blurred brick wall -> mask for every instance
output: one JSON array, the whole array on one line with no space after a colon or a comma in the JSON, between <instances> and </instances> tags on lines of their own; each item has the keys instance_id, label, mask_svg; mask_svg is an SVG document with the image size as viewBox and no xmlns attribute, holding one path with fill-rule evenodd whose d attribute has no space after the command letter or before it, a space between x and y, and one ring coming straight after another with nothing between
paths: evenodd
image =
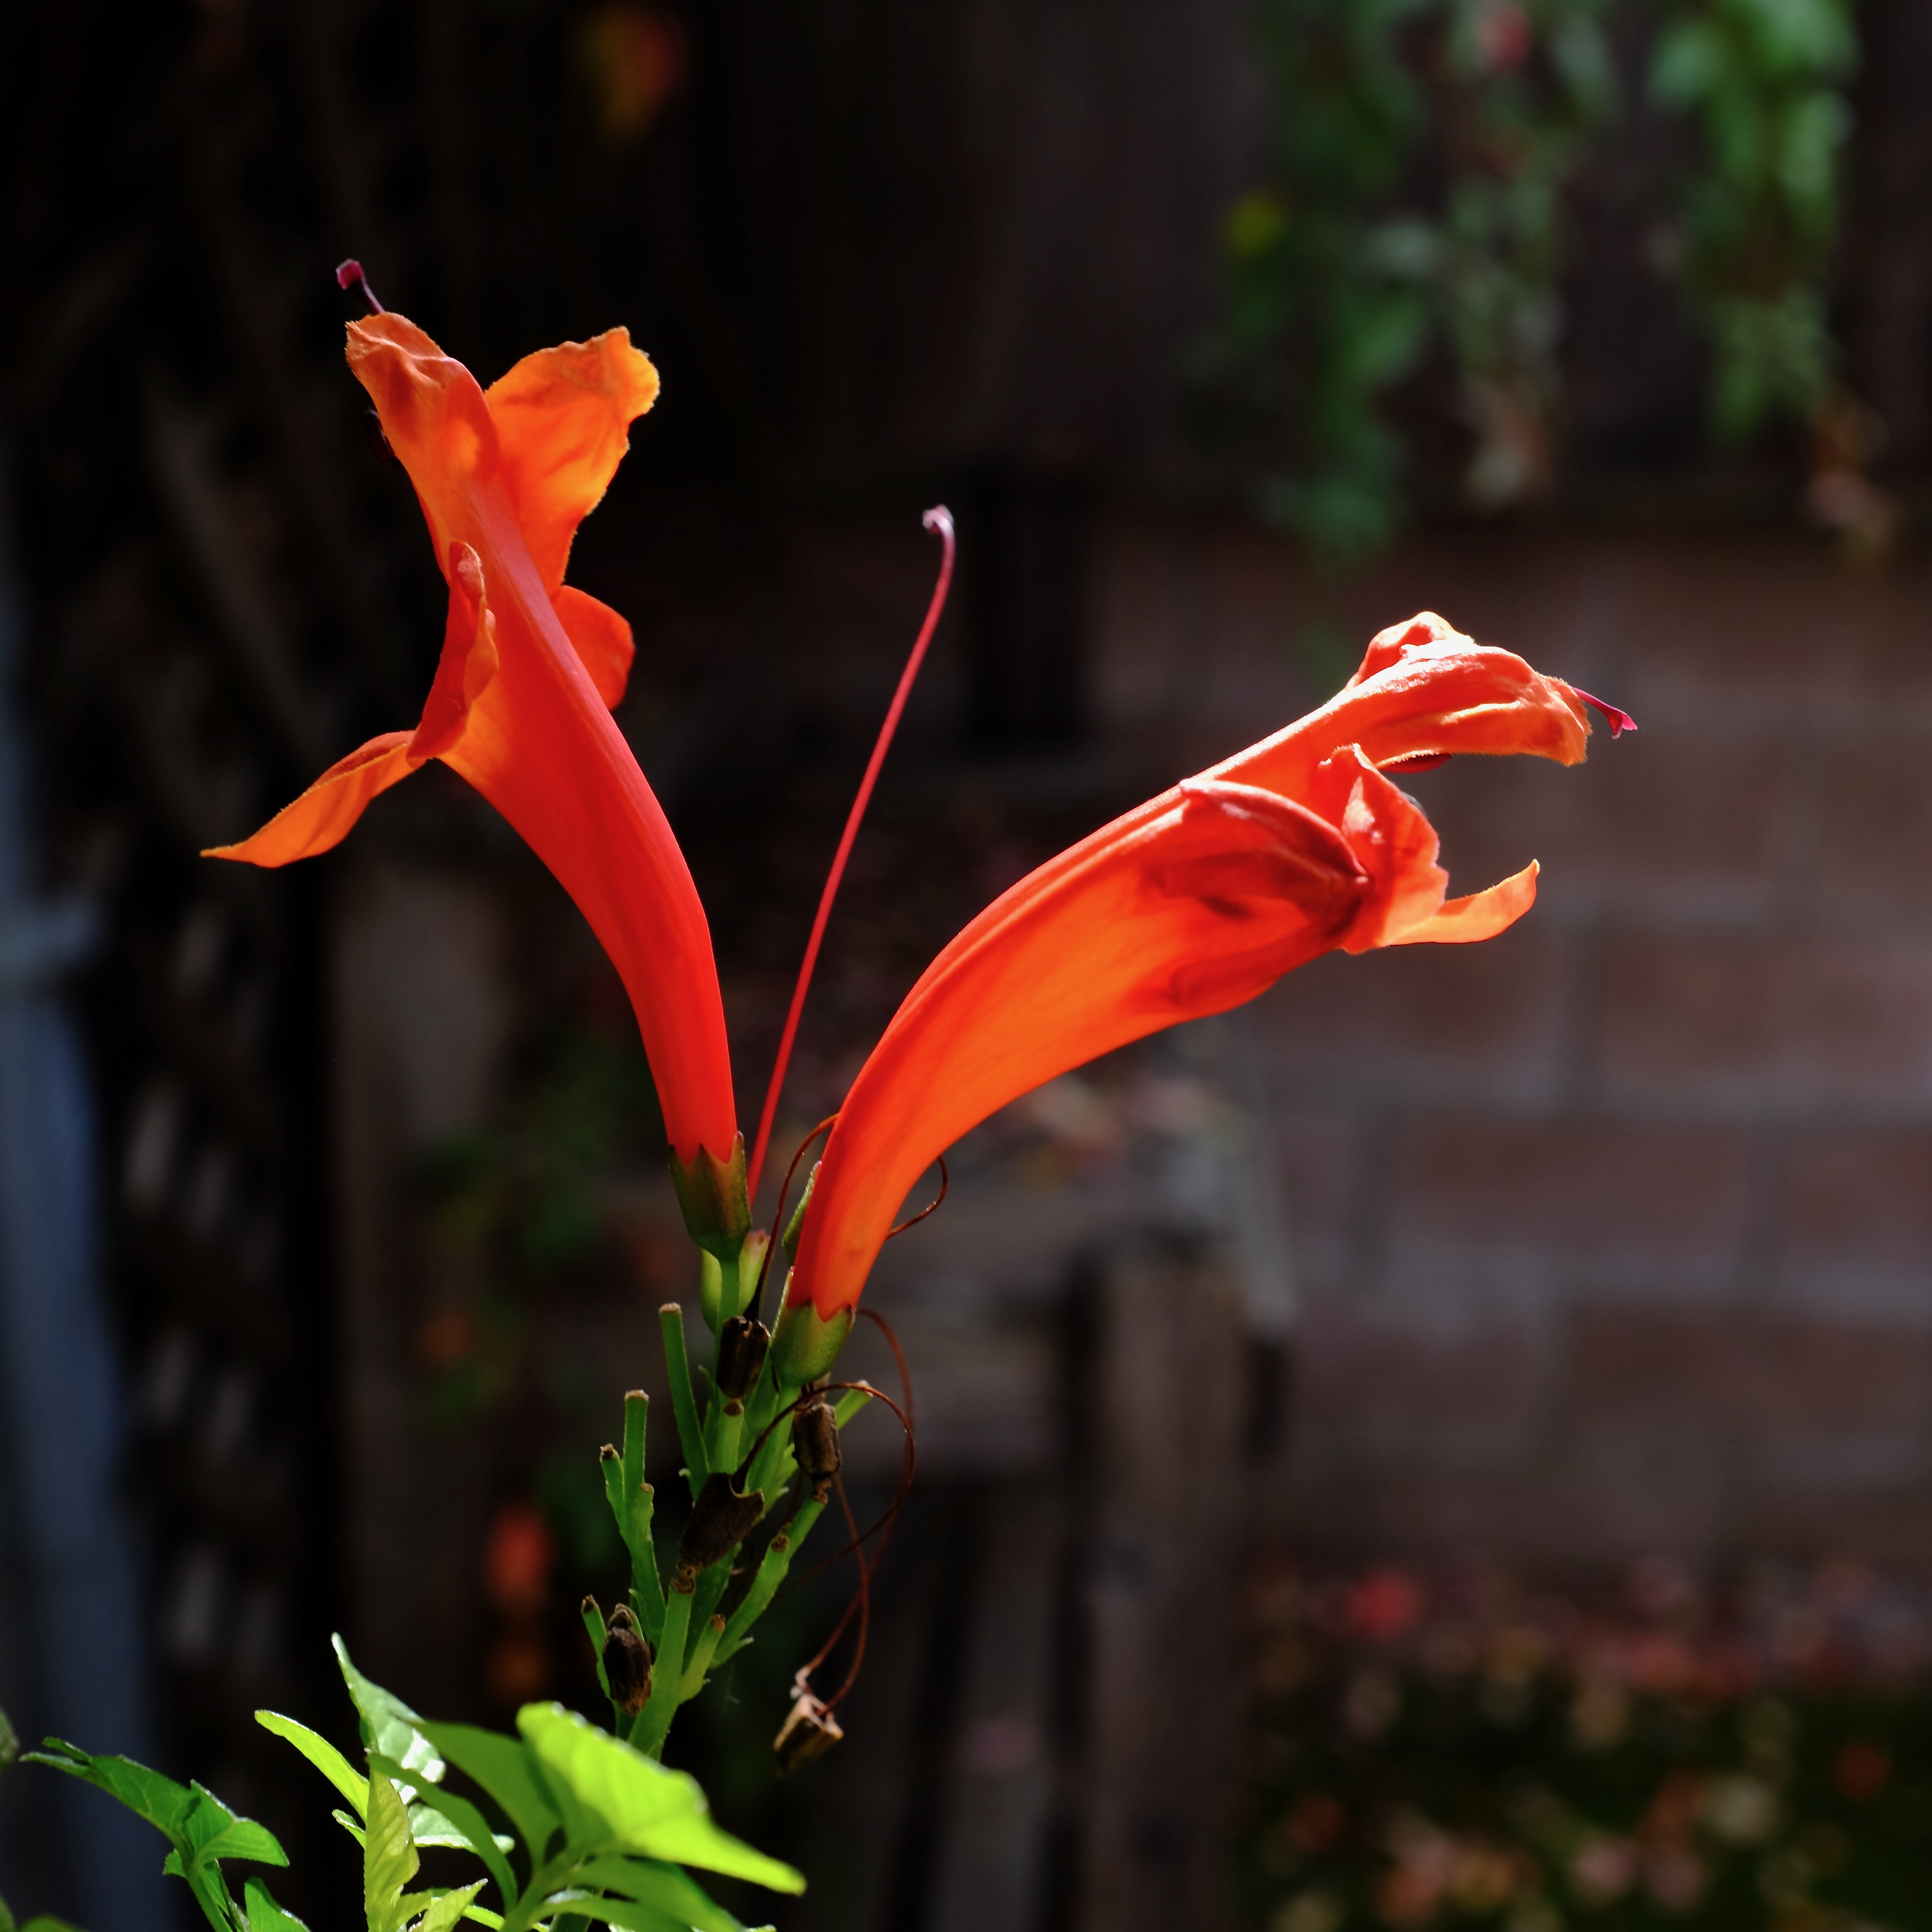
<instances>
[{"instance_id":1,"label":"blurred brick wall","mask_svg":"<svg viewBox=\"0 0 1932 1932\"><path fill-rule=\"evenodd\" d=\"M1425 607L1629 707L1642 728L1570 772L1532 760L1462 760L1412 782L1439 826L1455 891L1483 886L1535 856L1544 864L1541 902L1520 928L1490 945L1328 960L1283 983L1256 1016L1300 1296L1292 1448L1272 1506L1298 1535L1340 1543L1474 1544L1551 1556L1851 1546L1906 1562L1932 1548L1932 572L1915 562L1860 579L1804 539L1434 539L1343 586L1300 580L1285 553L1262 537L1123 524L1102 543L1098 700L1107 729L1197 766L1296 715L1315 694L1307 659Z\"/></svg>"}]
</instances>

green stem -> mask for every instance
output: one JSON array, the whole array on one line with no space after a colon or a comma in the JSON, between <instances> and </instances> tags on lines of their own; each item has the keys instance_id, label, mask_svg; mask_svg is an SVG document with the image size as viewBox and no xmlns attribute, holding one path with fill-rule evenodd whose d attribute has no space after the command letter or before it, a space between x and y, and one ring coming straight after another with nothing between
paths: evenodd
<instances>
[{"instance_id":1,"label":"green stem","mask_svg":"<svg viewBox=\"0 0 1932 1932\"><path fill-rule=\"evenodd\" d=\"M601 1609L593 1598L586 1596L580 1607L583 1623L591 1642L597 1679L605 1697L613 1703L614 1724L618 1721L602 1655L608 1632Z\"/></svg>"},{"instance_id":2,"label":"green stem","mask_svg":"<svg viewBox=\"0 0 1932 1932\"><path fill-rule=\"evenodd\" d=\"M692 1626L701 1630L707 1620L716 1610L730 1582L731 1564L729 1555L700 1574L696 1584L690 1621Z\"/></svg>"},{"instance_id":3,"label":"green stem","mask_svg":"<svg viewBox=\"0 0 1932 1932\"><path fill-rule=\"evenodd\" d=\"M660 1320L675 1418L686 1462L686 1474L694 1501L710 1471L692 1388L681 1306L672 1302L660 1308Z\"/></svg>"},{"instance_id":4,"label":"green stem","mask_svg":"<svg viewBox=\"0 0 1932 1932\"><path fill-rule=\"evenodd\" d=\"M630 1390L625 1396L622 1464L624 1493L627 1498L635 1498L644 1481L649 1406L648 1395L640 1390ZM622 1516L618 1524L621 1532L628 1526Z\"/></svg>"},{"instance_id":5,"label":"green stem","mask_svg":"<svg viewBox=\"0 0 1932 1932\"><path fill-rule=\"evenodd\" d=\"M728 1620L716 1652L716 1663L726 1662L745 1642L752 1628L767 1608L788 1572L794 1552L800 1546L826 1504L824 1498L808 1496L794 1514L790 1524L767 1546L750 1588Z\"/></svg>"},{"instance_id":6,"label":"green stem","mask_svg":"<svg viewBox=\"0 0 1932 1932\"><path fill-rule=\"evenodd\" d=\"M706 1452L710 1466L715 1469L729 1471L736 1468L745 1417L742 1404L735 1402L713 1404L710 1441Z\"/></svg>"},{"instance_id":7,"label":"green stem","mask_svg":"<svg viewBox=\"0 0 1932 1932\"><path fill-rule=\"evenodd\" d=\"M556 1889L582 1860L580 1853L566 1850L533 1871L530 1882L504 1920L500 1932L523 1932L534 1922L536 1915L550 1893Z\"/></svg>"},{"instance_id":8,"label":"green stem","mask_svg":"<svg viewBox=\"0 0 1932 1932\"><path fill-rule=\"evenodd\" d=\"M708 1619L693 1646L686 1672L681 1700L689 1701L704 1688L707 1672L725 1628L725 1620L715 1614Z\"/></svg>"},{"instance_id":9,"label":"green stem","mask_svg":"<svg viewBox=\"0 0 1932 1932\"><path fill-rule=\"evenodd\" d=\"M686 1642L692 1604L692 1592L679 1588L674 1582L668 1599L662 1637L655 1660L652 1691L634 1726L629 1742L652 1758L658 1756L681 1696L685 1670Z\"/></svg>"},{"instance_id":10,"label":"green stem","mask_svg":"<svg viewBox=\"0 0 1932 1932\"><path fill-rule=\"evenodd\" d=\"M874 1400L873 1392L866 1389L854 1389L844 1392L834 1406L834 1422L841 1430Z\"/></svg>"},{"instance_id":11,"label":"green stem","mask_svg":"<svg viewBox=\"0 0 1932 1932\"><path fill-rule=\"evenodd\" d=\"M652 1534L654 1493L650 1484L642 1484L632 1502L632 1534L628 1540L632 1561L633 1605L646 1636L655 1646L660 1641L665 1610L665 1597L658 1567Z\"/></svg>"},{"instance_id":12,"label":"green stem","mask_svg":"<svg viewBox=\"0 0 1932 1932\"><path fill-rule=\"evenodd\" d=\"M795 1466L788 1422L781 1422L768 1436L747 1474L742 1492L747 1494L759 1490L769 1496L775 1495L789 1482Z\"/></svg>"}]
</instances>

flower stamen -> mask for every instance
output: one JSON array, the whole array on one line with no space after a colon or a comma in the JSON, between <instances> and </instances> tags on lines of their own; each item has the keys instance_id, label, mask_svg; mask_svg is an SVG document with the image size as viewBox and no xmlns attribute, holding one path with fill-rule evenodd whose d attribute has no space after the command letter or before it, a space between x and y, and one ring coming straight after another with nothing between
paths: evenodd
<instances>
[{"instance_id":1,"label":"flower stamen","mask_svg":"<svg viewBox=\"0 0 1932 1932\"><path fill-rule=\"evenodd\" d=\"M863 775L824 887L789 1007L759 1121L747 1174L748 1194L755 1200L762 1167L805 1000L836 896L881 767L946 600L954 565L956 538L950 510L940 505L926 512L922 526L940 536L944 548L939 574L925 619L907 662Z\"/></svg>"}]
</instances>

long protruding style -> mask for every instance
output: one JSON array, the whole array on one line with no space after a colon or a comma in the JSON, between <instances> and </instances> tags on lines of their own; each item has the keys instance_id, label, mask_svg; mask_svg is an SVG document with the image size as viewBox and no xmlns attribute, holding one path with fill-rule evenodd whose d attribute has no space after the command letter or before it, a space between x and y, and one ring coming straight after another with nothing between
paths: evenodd
<instances>
[{"instance_id":1,"label":"long protruding style","mask_svg":"<svg viewBox=\"0 0 1932 1932\"><path fill-rule=\"evenodd\" d=\"M939 574L923 623L907 661L854 801L823 890L790 1002L759 1120L747 1176L749 1196L755 1202L763 1165L803 1007L836 895L884 760L946 603L953 571L956 553L956 529L949 509L939 505L924 513L922 526L940 537L944 548Z\"/></svg>"}]
</instances>

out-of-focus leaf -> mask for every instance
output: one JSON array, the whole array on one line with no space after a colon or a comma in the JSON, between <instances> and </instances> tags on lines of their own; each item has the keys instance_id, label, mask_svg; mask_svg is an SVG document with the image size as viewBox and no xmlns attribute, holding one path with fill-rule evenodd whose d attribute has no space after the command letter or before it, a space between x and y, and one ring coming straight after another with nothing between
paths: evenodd
<instances>
[{"instance_id":1,"label":"out-of-focus leaf","mask_svg":"<svg viewBox=\"0 0 1932 1932\"><path fill-rule=\"evenodd\" d=\"M609 1856L589 1862L573 1875L577 1886L614 1894L656 1910L692 1932L746 1932L740 1920L710 1898L688 1874L676 1866L655 1862Z\"/></svg>"},{"instance_id":2,"label":"out-of-focus leaf","mask_svg":"<svg viewBox=\"0 0 1932 1932\"><path fill-rule=\"evenodd\" d=\"M624 1928L624 1932L691 1932L686 1921L650 1906L620 1898L610 1899L573 1888L553 1895L545 1901L544 1911L555 1914L555 1922L562 1926L580 1919Z\"/></svg>"}]
</instances>

